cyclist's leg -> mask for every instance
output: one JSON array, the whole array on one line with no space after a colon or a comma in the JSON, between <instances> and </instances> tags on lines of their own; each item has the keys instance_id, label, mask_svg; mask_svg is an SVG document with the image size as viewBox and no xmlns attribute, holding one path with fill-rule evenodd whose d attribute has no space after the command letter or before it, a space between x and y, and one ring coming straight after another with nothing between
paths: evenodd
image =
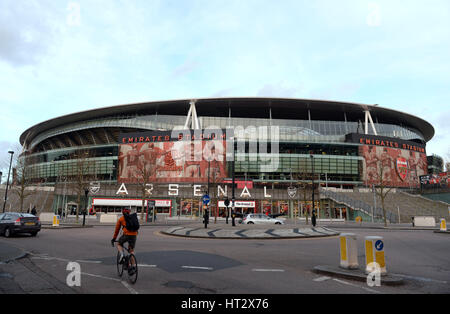
<instances>
[{"instance_id":1,"label":"cyclist's leg","mask_svg":"<svg viewBox=\"0 0 450 314\"><path fill-rule=\"evenodd\" d=\"M134 251L136 243L136 236L128 236L128 243L129 253L134 255ZM131 262L132 266L135 266L135 259L132 259Z\"/></svg>"},{"instance_id":2,"label":"cyclist's leg","mask_svg":"<svg viewBox=\"0 0 450 314\"><path fill-rule=\"evenodd\" d=\"M123 234L119 239L117 243L117 248L123 258L124 255L123 250L124 250L123 248L123 244L128 241L127 240L126 238Z\"/></svg>"}]
</instances>

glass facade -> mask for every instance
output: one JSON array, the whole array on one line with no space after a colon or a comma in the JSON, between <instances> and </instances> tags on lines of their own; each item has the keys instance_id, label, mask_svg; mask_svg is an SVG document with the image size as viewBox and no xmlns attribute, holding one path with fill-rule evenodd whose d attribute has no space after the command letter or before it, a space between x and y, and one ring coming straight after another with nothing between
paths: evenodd
<instances>
[{"instance_id":1,"label":"glass facade","mask_svg":"<svg viewBox=\"0 0 450 314\"><path fill-rule=\"evenodd\" d=\"M90 164L86 169L85 175L95 178L100 181L107 181L115 179L117 172L117 165L118 145L97 146L79 147L69 149L59 149L36 154L26 157L27 171L29 179L36 182L53 183L59 181L70 180L70 178L77 175L79 164L79 156L86 152L90 152L86 163Z\"/></svg>"},{"instance_id":2,"label":"glass facade","mask_svg":"<svg viewBox=\"0 0 450 314\"><path fill-rule=\"evenodd\" d=\"M247 155L243 157L239 155L242 148L236 147L236 155L237 161L235 165L236 175L254 180L269 181L279 181L290 180L292 172L298 177L302 173L312 173L312 162L309 154L314 154L314 173L327 174L329 180L337 182L359 182L361 165L363 158L358 156L358 146L344 143L346 133L362 133L365 127L361 122L343 121L300 120L224 117L199 117L202 128L212 127L225 129L230 128L241 129L241 133L236 132L235 136L237 140L246 140L246 153L249 148L249 132L258 127L277 126L279 131L279 156L277 169L270 171L262 171L262 166L268 161L255 160ZM90 153L89 159L93 162L89 172L100 180L117 180L117 162L118 150L117 139L107 139L113 143L48 150L27 157L32 180L56 183L62 177L69 177L75 175L76 161L80 152L87 149ZM42 141L53 137L91 128L111 128L143 130L170 130L178 126L183 126L186 120L186 116L174 115L154 115L137 114L133 115L119 115L69 124L43 132L33 139L30 148ZM395 137L407 140L414 139L424 140L423 136L419 131L399 125L386 124L374 122L379 136ZM268 154L272 145L268 144ZM373 130L369 127L369 134Z\"/></svg>"},{"instance_id":3,"label":"glass facade","mask_svg":"<svg viewBox=\"0 0 450 314\"><path fill-rule=\"evenodd\" d=\"M198 117L203 128L212 127L224 128L231 127L242 127L247 128L250 126L258 127L263 126L278 126L280 133L280 141L289 142L343 142L346 134L351 133L364 133L364 124L359 122L349 121L294 120L282 119L268 119L213 117ZM73 123L44 132L35 137L30 144L31 148L46 139L71 132L95 128L130 128L148 130L171 130L176 126L184 126L186 120L186 116L167 115L128 115L124 116L118 116ZM379 136L384 136L409 140L415 139L424 140L424 136L419 131L412 128L399 125L387 124L375 122L375 126ZM369 128L369 134L373 134L372 128Z\"/></svg>"}]
</instances>

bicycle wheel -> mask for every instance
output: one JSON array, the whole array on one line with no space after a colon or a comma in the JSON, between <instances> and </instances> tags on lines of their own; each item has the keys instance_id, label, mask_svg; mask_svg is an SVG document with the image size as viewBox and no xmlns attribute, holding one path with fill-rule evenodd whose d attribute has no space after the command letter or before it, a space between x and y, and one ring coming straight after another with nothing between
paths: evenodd
<instances>
[{"instance_id":1,"label":"bicycle wheel","mask_svg":"<svg viewBox=\"0 0 450 314\"><path fill-rule=\"evenodd\" d=\"M120 278L121 277L123 273L124 267L124 263L119 263L120 257L121 255L118 251L117 256L116 263L117 267L117 271Z\"/></svg>"},{"instance_id":2,"label":"bicycle wheel","mask_svg":"<svg viewBox=\"0 0 450 314\"><path fill-rule=\"evenodd\" d=\"M128 270L128 276L130 283L134 284L137 280L138 274L138 267L137 260L134 254L130 254L129 257L128 261L129 265Z\"/></svg>"}]
</instances>

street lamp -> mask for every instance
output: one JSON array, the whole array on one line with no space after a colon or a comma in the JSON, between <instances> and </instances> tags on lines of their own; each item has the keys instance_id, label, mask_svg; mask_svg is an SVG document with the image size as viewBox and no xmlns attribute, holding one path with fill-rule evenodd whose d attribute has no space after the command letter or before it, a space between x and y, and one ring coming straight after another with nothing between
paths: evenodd
<instances>
[{"instance_id":1,"label":"street lamp","mask_svg":"<svg viewBox=\"0 0 450 314\"><path fill-rule=\"evenodd\" d=\"M88 202L88 198L89 188L85 187L84 189L85 195L85 208L83 212L83 228L85 225L85 220L87 212Z\"/></svg>"},{"instance_id":2,"label":"street lamp","mask_svg":"<svg viewBox=\"0 0 450 314\"><path fill-rule=\"evenodd\" d=\"M3 207L3 213L5 212L5 208L7 199L8 188L9 184L10 174L12 162L12 158L13 158L14 151L8 151L9 154L11 154L9 170L8 175L6 189L5 193L5 197Z\"/></svg>"},{"instance_id":3,"label":"street lamp","mask_svg":"<svg viewBox=\"0 0 450 314\"><path fill-rule=\"evenodd\" d=\"M314 216L315 202L315 198L314 200L315 195L314 183L314 165L313 154L311 151L310 155L312 168L312 213L311 211L312 216ZM313 217L312 220L313 226L315 226L315 223Z\"/></svg>"},{"instance_id":4,"label":"street lamp","mask_svg":"<svg viewBox=\"0 0 450 314\"><path fill-rule=\"evenodd\" d=\"M235 226L235 152L234 137L231 139L233 140L232 145L233 152L232 169L232 226Z\"/></svg>"}]
</instances>

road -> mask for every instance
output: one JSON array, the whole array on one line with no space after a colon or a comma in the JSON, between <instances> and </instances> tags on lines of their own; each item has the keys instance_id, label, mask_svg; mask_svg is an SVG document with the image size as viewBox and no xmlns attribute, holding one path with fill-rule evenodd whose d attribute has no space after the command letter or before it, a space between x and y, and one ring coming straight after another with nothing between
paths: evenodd
<instances>
[{"instance_id":1,"label":"road","mask_svg":"<svg viewBox=\"0 0 450 314\"><path fill-rule=\"evenodd\" d=\"M96 226L85 229L42 230L37 237L17 236L8 239L0 237L1 241L30 252L28 257L11 263L0 265L1 283L10 282L9 288L0 285L0 292L33 293L81 293L180 294L332 294L450 293L450 237L430 231L344 229L338 231L355 233L358 238L359 264L364 265L363 237L375 234L384 238L387 267L388 273L404 277L405 285L369 287L366 283L320 275L312 272L314 265L339 265L338 237L301 239L265 240L198 239L174 237L161 234L162 226L146 226L141 228L137 244L137 256L139 264L139 277L137 283L132 285L118 278L115 264L116 250L109 245L114 227ZM68 287L65 282L70 273L67 269L68 262L77 262L81 267L81 287ZM33 275L27 277L27 272Z\"/></svg>"}]
</instances>

